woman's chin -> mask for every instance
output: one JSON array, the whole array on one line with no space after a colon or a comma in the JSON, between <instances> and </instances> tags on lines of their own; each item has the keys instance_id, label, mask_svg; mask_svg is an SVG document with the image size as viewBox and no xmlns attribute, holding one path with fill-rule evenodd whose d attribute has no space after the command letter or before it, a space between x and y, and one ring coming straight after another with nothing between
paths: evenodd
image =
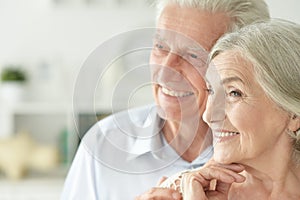
<instances>
[{"instance_id":1,"label":"woman's chin","mask_svg":"<svg viewBox=\"0 0 300 200\"><path fill-rule=\"evenodd\" d=\"M215 153L213 157L214 161L218 162L216 163L225 164L229 164L233 163L233 160L224 155L220 154L222 155L216 154Z\"/></svg>"}]
</instances>

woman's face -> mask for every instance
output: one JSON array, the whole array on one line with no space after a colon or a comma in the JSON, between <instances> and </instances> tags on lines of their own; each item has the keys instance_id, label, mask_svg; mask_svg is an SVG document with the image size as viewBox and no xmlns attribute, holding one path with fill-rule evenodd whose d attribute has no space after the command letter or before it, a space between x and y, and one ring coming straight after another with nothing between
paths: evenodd
<instances>
[{"instance_id":1,"label":"woman's face","mask_svg":"<svg viewBox=\"0 0 300 200\"><path fill-rule=\"evenodd\" d=\"M220 54L214 58L208 69L207 74L208 85L211 89L207 104L207 109L204 114L204 119L211 127L214 135L215 147L214 159L218 162L225 163L243 163L248 160L255 158L273 155L274 149L284 144L288 139L288 135L286 131L290 118L288 113L279 108L274 102L270 100L255 79L253 65L242 57L237 51L228 51Z\"/></svg>"}]
</instances>

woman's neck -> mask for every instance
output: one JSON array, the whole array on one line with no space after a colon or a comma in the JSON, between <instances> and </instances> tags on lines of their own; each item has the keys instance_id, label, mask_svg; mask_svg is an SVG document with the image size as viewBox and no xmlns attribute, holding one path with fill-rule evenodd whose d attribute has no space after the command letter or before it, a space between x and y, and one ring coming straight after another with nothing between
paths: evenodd
<instances>
[{"instance_id":1,"label":"woman's neck","mask_svg":"<svg viewBox=\"0 0 300 200\"><path fill-rule=\"evenodd\" d=\"M300 193L299 189L300 181L300 167L292 160L291 153L292 152L291 145L289 140L282 142L285 140L280 140L281 142L260 155L253 159L249 160L242 161L241 163L245 165L245 170L243 173L246 177L246 181L241 184L237 184L233 185L233 189L236 188L238 192L241 188L243 192L239 192L241 195L246 194L245 199L251 197L251 195L257 195L257 199L300 199ZM243 197L239 197L238 199L243 199Z\"/></svg>"},{"instance_id":2,"label":"woman's neck","mask_svg":"<svg viewBox=\"0 0 300 200\"><path fill-rule=\"evenodd\" d=\"M246 199L260 199L279 200L283 199L296 200L300 199L300 193L299 189L300 179L300 168L297 168L294 164L289 167L291 168L286 168L286 170L280 170L276 173L268 174L264 172L264 173L248 166L247 165L245 170L242 174L246 177L246 181L241 184L233 184L232 188L230 192L229 199L237 199L241 200Z\"/></svg>"}]
</instances>

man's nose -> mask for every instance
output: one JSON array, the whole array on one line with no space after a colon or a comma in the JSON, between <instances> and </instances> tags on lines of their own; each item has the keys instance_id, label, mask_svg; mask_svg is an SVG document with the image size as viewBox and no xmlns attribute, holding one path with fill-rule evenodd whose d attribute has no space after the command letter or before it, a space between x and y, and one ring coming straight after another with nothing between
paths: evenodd
<instances>
[{"instance_id":1,"label":"man's nose","mask_svg":"<svg viewBox=\"0 0 300 200\"><path fill-rule=\"evenodd\" d=\"M163 59L163 63L162 61L161 66L158 73L158 76L160 80L169 80L171 79L173 81L182 81L183 77L182 76L181 60L180 56L175 53L169 52Z\"/></svg>"},{"instance_id":2,"label":"man's nose","mask_svg":"<svg viewBox=\"0 0 300 200\"><path fill-rule=\"evenodd\" d=\"M163 66L173 68L177 70L180 70L180 68L179 68L182 63L182 59L180 55L174 52L169 51L169 53L168 51L166 55L162 60L161 66L162 64Z\"/></svg>"},{"instance_id":3,"label":"man's nose","mask_svg":"<svg viewBox=\"0 0 300 200\"><path fill-rule=\"evenodd\" d=\"M184 81L184 78L180 72L172 67L164 66L160 66L160 67L157 74L157 81L160 82L171 82L169 81L176 82L182 82L182 84L184 84L183 79Z\"/></svg>"}]
</instances>

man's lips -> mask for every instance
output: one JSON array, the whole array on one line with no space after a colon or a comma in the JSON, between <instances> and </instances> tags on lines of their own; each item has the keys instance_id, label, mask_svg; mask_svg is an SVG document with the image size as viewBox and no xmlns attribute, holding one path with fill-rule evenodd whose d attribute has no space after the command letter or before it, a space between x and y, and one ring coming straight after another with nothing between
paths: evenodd
<instances>
[{"instance_id":1,"label":"man's lips","mask_svg":"<svg viewBox=\"0 0 300 200\"><path fill-rule=\"evenodd\" d=\"M193 95L195 93L188 91L177 91L169 89L165 87L161 86L161 89L162 93L163 93L170 96L177 97L185 97Z\"/></svg>"}]
</instances>

